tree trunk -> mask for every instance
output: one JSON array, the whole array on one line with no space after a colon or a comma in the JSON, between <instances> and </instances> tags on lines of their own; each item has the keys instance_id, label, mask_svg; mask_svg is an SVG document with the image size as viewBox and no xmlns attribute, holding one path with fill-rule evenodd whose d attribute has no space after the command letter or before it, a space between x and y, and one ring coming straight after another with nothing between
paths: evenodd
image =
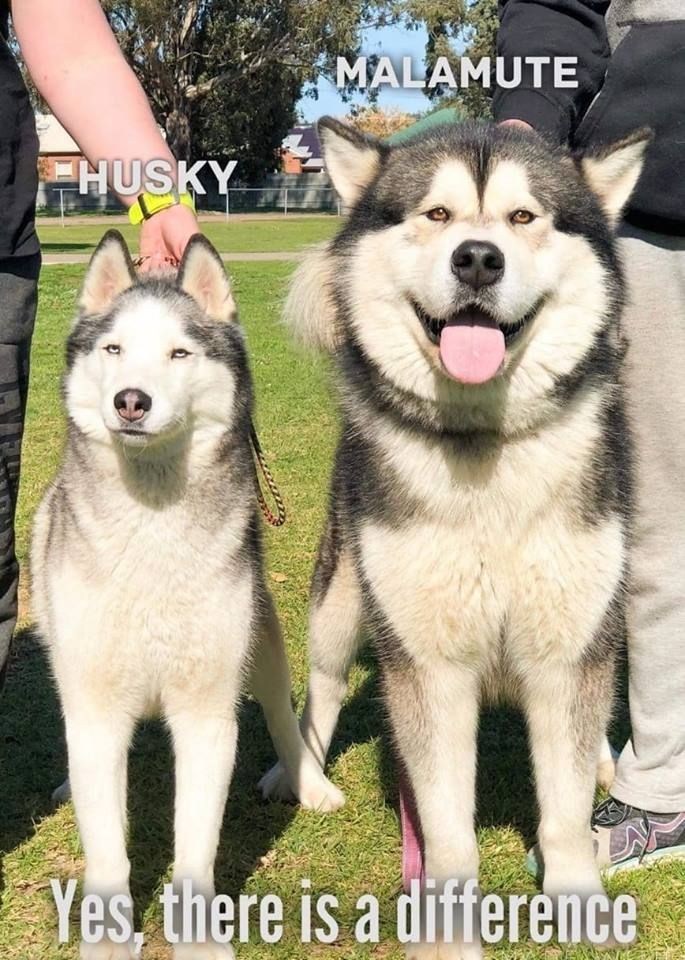
<instances>
[{"instance_id":1,"label":"tree trunk","mask_svg":"<svg viewBox=\"0 0 685 960\"><path fill-rule=\"evenodd\" d=\"M191 161L191 126L189 113L181 108L175 108L168 116L166 122L167 144L177 160Z\"/></svg>"}]
</instances>

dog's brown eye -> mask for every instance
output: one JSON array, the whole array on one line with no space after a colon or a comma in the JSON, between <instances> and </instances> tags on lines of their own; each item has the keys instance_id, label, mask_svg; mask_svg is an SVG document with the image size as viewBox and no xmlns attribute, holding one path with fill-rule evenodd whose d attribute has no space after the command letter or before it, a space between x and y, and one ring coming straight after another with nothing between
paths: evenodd
<instances>
[{"instance_id":1,"label":"dog's brown eye","mask_svg":"<svg viewBox=\"0 0 685 960\"><path fill-rule=\"evenodd\" d=\"M171 356L172 359L180 359L188 357L190 354L190 352L186 350L181 348L177 348L172 351Z\"/></svg>"},{"instance_id":2,"label":"dog's brown eye","mask_svg":"<svg viewBox=\"0 0 685 960\"><path fill-rule=\"evenodd\" d=\"M437 207L428 211L426 215L429 220L436 222L446 222L449 218L449 213L444 207Z\"/></svg>"},{"instance_id":3,"label":"dog's brown eye","mask_svg":"<svg viewBox=\"0 0 685 960\"><path fill-rule=\"evenodd\" d=\"M105 352L112 355L118 355L120 352L120 346L116 344L109 344L104 347Z\"/></svg>"},{"instance_id":4,"label":"dog's brown eye","mask_svg":"<svg viewBox=\"0 0 685 960\"><path fill-rule=\"evenodd\" d=\"M510 221L515 224L521 224L525 225L530 223L537 217L531 212L524 209L519 209L510 216Z\"/></svg>"}]
</instances>

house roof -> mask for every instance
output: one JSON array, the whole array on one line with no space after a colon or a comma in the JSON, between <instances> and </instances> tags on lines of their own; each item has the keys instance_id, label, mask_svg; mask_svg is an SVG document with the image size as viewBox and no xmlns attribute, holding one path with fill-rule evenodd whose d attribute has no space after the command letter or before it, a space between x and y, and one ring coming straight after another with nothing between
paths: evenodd
<instances>
[{"instance_id":1,"label":"house roof","mask_svg":"<svg viewBox=\"0 0 685 960\"><path fill-rule=\"evenodd\" d=\"M80 148L53 114L35 114L36 126L39 139L39 155L59 154L81 154Z\"/></svg>"},{"instance_id":2,"label":"house roof","mask_svg":"<svg viewBox=\"0 0 685 960\"><path fill-rule=\"evenodd\" d=\"M288 150L293 156L297 157L303 161L303 167L309 169L319 169L323 166L321 145L315 127L310 125L293 126L281 143L284 150Z\"/></svg>"}]
</instances>

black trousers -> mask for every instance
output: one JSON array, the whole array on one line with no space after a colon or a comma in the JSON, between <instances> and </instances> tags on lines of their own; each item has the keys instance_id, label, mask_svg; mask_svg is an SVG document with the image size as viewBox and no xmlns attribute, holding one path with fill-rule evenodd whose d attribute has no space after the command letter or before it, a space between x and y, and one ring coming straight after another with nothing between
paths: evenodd
<instances>
[{"instance_id":1,"label":"black trousers","mask_svg":"<svg viewBox=\"0 0 685 960\"><path fill-rule=\"evenodd\" d=\"M0 689L6 673L8 655L17 617L19 569L15 549L14 524L20 473L20 461L28 388L30 349L37 307L37 285L41 262L40 253L32 256L0 259Z\"/></svg>"}]
</instances>

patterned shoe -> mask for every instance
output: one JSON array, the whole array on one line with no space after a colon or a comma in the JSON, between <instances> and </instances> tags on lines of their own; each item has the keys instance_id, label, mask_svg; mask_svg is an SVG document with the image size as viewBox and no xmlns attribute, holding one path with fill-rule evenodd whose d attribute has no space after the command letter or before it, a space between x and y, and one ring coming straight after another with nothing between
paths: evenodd
<instances>
[{"instance_id":1,"label":"patterned shoe","mask_svg":"<svg viewBox=\"0 0 685 960\"><path fill-rule=\"evenodd\" d=\"M685 812L661 814L649 812L627 805L610 797L597 806L592 817L592 828L597 860L602 872L610 875L620 870L634 868L652 863L665 858L685 859Z\"/></svg>"},{"instance_id":2,"label":"patterned shoe","mask_svg":"<svg viewBox=\"0 0 685 960\"><path fill-rule=\"evenodd\" d=\"M635 808L609 797L597 806L592 816L592 830L595 853L601 873L609 876L621 870L636 868L666 858L685 859L685 812L664 814L652 813ZM537 878L543 873L540 849L537 844L527 853L526 868L530 874Z\"/></svg>"}]
</instances>

